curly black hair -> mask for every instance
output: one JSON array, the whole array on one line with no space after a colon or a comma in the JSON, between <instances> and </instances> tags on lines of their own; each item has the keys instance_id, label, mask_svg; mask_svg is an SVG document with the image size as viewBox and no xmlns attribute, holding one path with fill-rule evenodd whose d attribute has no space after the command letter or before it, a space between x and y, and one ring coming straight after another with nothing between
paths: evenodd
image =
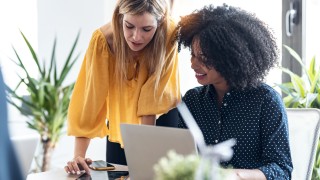
<instances>
[{"instance_id":1,"label":"curly black hair","mask_svg":"<svg viewBox=\"0 0 320 180\"><path fill-rule=\"evenodd\" d=\"M277 64L279 52L275 39L268 26L254 15L239 8L229 6L225 4L222 6L215 7L210 5L181 18L181 20L178 24L178 32L177 36L179 52L182 44L185 47L191 48L194 37L199 38L202 52L205 58L202 61L206 66L215 68L226 80L230 88L239 89L243 89L252 87L256 87L263 81L269 70Z\"/></svg>"}]
</instances>

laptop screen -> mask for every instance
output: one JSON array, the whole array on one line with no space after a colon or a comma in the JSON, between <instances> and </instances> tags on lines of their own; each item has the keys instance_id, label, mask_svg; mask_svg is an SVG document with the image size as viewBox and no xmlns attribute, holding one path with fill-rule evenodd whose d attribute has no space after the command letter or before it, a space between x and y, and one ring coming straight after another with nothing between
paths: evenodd
<instances>
[{"instance_id":1,"label":"laptop screen","mask_svg":"<svg viewBox=\"0 0 320 180\"><path fill-rule=\"evenodd\" d=\"M180 129L176 128L142 125L125 124L121 124L121 133L124 145L124 148L129 171L130 179L153 179L154 175L153 166L158 163L161 158L167 155L168 151L173 150L177 153L183 155L188 155L192 153L197 153L196 145L192 136L188 129Z\"/></svg>"}]
</instances>

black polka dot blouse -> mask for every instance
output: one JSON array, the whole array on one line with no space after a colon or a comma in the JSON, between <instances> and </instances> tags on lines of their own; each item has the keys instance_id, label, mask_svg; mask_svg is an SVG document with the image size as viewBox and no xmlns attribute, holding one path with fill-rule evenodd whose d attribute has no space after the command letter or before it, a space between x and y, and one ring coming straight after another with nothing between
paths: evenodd
<instances>
[{"instance_id":1,"label":"black polka dot blouse","mask_svg":"<svg viewBox=\"0 0 320 180\"><path fill-rule=\"evenodd\" d=\"M194 117L204 136L206 144L213 145L231 138L235 138L237 142L234 148L234 155L230 161L221 163L222 166L227 167L250 169L260 169L268 179L275 179L279 180L286 179L291 179L292 163L289 146L288 127L286 111L280 96L273 88L265 84L262 84L258 87L253 89L240 91L232 90L225 94L221 107L217 107L217 99L214 87L211 85L197 87L188 91L182 99L186 104ZM181 117L178 126L181 128L187 128Z\"/></svg>"}]
</instances>

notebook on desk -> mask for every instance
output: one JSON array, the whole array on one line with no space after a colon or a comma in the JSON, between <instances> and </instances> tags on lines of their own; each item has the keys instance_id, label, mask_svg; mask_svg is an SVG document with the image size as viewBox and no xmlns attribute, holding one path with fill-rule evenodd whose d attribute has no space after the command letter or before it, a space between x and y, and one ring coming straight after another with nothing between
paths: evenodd
<instances>
[{"instance_id":1,"label":"notebook on desk","mask_svg":"<svg viewBox=\"0 0 320 180\"><path fill-rule=\"evenodd\" d=\"M143 125L121 124L120 126L128 168L129 170L129 175L131 180L136 180L153 179L154 173L153 166L159 162L160 158L166 156L169 150L175 150L178 154L187 155L198 152L197 151L196 145L192 136L189 130L185 129L180 129L176 128L153 126Z\"/></svg>"}]
</instances>

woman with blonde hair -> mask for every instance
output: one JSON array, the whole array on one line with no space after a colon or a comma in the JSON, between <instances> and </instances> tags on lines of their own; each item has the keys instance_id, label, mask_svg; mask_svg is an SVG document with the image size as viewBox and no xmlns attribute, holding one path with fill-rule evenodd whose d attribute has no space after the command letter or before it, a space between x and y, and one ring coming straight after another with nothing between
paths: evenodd
<instances>
[{"instance_id":1,"label":"woman with blonde hair","mask_svg":"<svg viewBox=\"0 0 320 180\"><path fill-rule=\"evenodd\" d=\"M66 173L80 174L80 167L90 174L88 166L93 160L86 158L86 152L91 138L107 136L107 162L119 164L126 164L120 130L120 123L141 124L154 125L157 115L166 113L176 105L180 100L177 45L174 41L175 37L175 25L169 16L169 8L166 0L119 0L113 14L112 22L103 26L94 32L88 48L77 80L69 107L68 122L68 135L75 136L74 158L65 165Z\"/></svg>"}]
</instances>

